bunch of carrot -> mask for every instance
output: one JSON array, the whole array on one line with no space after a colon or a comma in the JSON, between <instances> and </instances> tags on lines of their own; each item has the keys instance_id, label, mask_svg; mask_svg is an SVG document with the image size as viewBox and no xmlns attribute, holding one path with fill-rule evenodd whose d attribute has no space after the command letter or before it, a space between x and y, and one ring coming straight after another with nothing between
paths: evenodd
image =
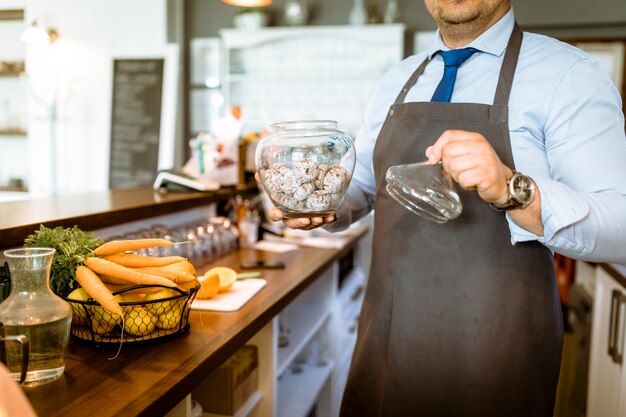
<instances>
[{"instance_id":1,"label":"bunch of carrot","mask_svg":"<svg viewBox=\"0 0 626 417\"><path fill-rule=\"evenodd\" d=\"M186 290L195 285L197 280L197 276L193 267L184 257L172 256L157 257L127 253L134 250L159 246L171 246L173 242L163 239L137 239L135 240L114 240L103 244L94 250L94 256L86 257L83 264L76 269L76 280L92 299L98 302L112 314L122 315L122 309L112 292L138 284L157 285L168 287L179 287ZM143 293L151 292L147 287ZM155 286L154 291L162 289Z\"/></svg>"}]
</instances>

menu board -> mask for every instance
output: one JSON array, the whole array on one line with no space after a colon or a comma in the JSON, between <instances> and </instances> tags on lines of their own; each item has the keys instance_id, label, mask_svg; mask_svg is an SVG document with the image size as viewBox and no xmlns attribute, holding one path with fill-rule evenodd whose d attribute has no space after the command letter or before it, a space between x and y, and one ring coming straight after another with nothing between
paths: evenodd
<instances>
[{"instance_id":1,"label":"menu board","mask_svg":"<svg viewBox=\"0 0 626 417\"><path fill-rule=\"evenodd\" d=\"M152 184L158 169L164 71L164 58L146 59L123 58L113 60L112 107L110 145L109 188L116 189Z\"/></svg>"}]
</instances>

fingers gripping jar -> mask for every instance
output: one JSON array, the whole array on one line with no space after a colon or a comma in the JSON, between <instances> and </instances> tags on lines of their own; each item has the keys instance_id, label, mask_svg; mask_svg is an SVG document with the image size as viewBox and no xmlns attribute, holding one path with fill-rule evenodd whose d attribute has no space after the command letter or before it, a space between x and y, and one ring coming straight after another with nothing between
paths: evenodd
<instances>
[{"instance_id":1,"label":"fingers gripping jar","mask_svg":"<svg viewBox=\"0 0 626 417\"><path fill-rule=\"evenodd\" d=\"M337 122L328 120L306 120L275 123L270 126L270 133L259 142L256 152L256 167L260 182L274 205L282 211L287 218L328 216L336 212L342 201L351 179L355 167L356 157L353 140L348 135L337 128Z\"/></svg>"}]
</instances>

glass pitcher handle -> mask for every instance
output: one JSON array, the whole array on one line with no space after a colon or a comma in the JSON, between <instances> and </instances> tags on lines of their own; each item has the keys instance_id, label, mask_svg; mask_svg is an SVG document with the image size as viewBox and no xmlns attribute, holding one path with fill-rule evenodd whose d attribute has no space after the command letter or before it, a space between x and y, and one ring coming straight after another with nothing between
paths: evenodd
<instances>
[{"instance_id":1,"label":"glass pitcher handle","mask_svg":"<svg viewBox=\"0 0 626 417\"><path fill-rule=\"evenodd\" d=\"M14 335L10 336L5 336L2 338L6 344L7 341L15 341L21 344L22 350L22 366L20 378L19 383L22 384L26 379L29 360L29 353L30 349L28 337L24 335Z\"/></svg>"}]
</instances>

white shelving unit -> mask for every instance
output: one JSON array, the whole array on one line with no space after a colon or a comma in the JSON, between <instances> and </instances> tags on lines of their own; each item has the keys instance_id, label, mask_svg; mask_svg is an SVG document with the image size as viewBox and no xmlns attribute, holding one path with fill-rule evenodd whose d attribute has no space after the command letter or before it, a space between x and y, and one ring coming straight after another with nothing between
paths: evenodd
<instances>
[{"instance_id":1,"label":"white shelving unit","mask_svg":"<svg viewBox=\"0 0 626 417\"><path fill-rule=\"evenodd\" d=\"M363 271L367 266L361 264L361 252L368 250L369 239L365 238L355 248L352 271L341 271L340 264L341 260L334 263L280 313L247 343L257 345L259 358L258 391L250 401L236 413L236 417L308 417L314 409L315 417L337 417L356 337L356 324L360 310L367 276ZM286 336L286 346L279 348L279 340ZM203 395L198 390L194 390L192 396ZM205 417L221 417L216 415L204 413Z\"/></svg>"},{"instance_id":2,"label":"white shelving unit","mask_svg":"<svg viewBox=\"0 0 626 417\"><path fill-rule=\"evenodd\" d=\"M278 381L278 387L280 394L278 404L278 417L289 417L304 416L308 415L308 411L312 409L321 393L324 386L329 383L333 368L332 361L320 367L310 366L304 366L303 371L299 374L293 374L285 375ZM318 414L322 411L318 409Z\"/></svg>"},{"instance_id":3,"label":"white shelving unit","mask_svg":"<svg viewBox=\"0 0 626 417\"><path fill-rule=\"evenodd\" d=\"M353 135L357 133L367 104L379 79L386 70L402 59L404 52L404 24L386 25L283 27L273 27L256 30L243 30L225 29L220 32L223 47L222 74L223 85L222 90L226 106L241 105L246 130L262 130L275 121L302 119L329 119L338 121L340 128Z\"/></svg>"},{"instance_id":4,"label":"white shelving unit","mask_svg":"<svg viewBox=\"0 0 626 417\"><path fill-rule=\"evenodd\" d=\"M0 1L0 54L0 150L0 188L9 186L12 179L28 180L28 165L23 162L27 159L28 145L26 128L28 109L28 100L25 81L22 75L24 65L26 48L24 43L20 41L20 36L25 26L23 15L24 2L6 1ZM0 202L27 198L27 194L23 192L14 192L0 191Z\"/></svg>"},{"instance_id":5,"label":"white shelving unit","mask_svg":"<svg viewBox=\"0 0 626 417\"><path fill-rule=\"evenodd\" d=\"M313 305L296 305L291 309L295 311L289 312L290 318L290 322L294 322L295 326L289 333L289 339L294 340L287 347L278 349L278 355L277 374L282 375L285 370L293 361L306 347L323 325L327 322L331 315L331 311L323 306Z\"/></svg>"}]
</instances>

